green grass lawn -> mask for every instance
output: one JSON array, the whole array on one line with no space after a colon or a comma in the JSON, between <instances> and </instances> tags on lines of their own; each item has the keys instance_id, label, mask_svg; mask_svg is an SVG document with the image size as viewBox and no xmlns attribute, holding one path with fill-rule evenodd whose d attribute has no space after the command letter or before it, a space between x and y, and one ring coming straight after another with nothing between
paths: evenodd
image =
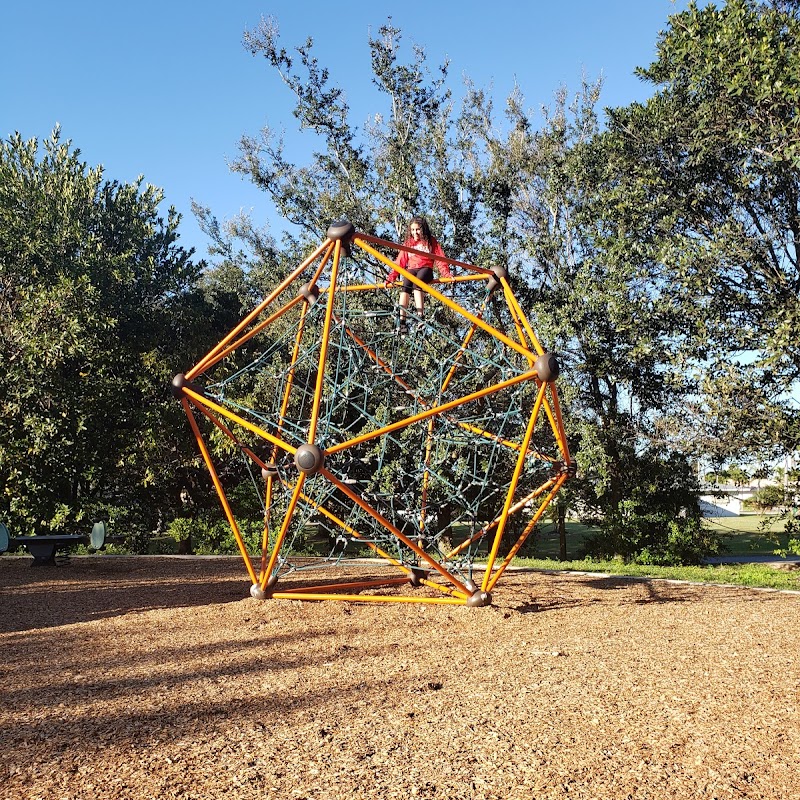
<instances>
[{"instance_id":1,"label":"green grass lawn","mask_svg":"<svg viewBox=\"0 0 800 800\"><path fill-rule=\"evenodd\" d=\"M783 533L783 522L771 516L758 514L749 514L737 517L707 518L703 523L721 537L725 548L724 553L736 556L759 555L773 555L776 549L787 547L787 537ZM532 546L526 546L523 556L540 559L557 559L559 555L559 544L557 531L554 524L548 523L537 529ZM583 558L582 546L585 536L593 531L591 527L577 523L566 523L567 558Z\"/></svg>"},{"instance_id":2,"label":"green grass lawn","mask_svg":"<svg viewBox=\"0 0 800 800\"><path fill-rule=\"evenodd\" d=\"M549 559L516 559L513 566L546 571L583 572L627 576L634 578L653 578L702 583L733 585L784 590L800 591L800 570L778 569L765 564L753 564L749 563L683 567L663 567L627 564L621 561L590 561L582 560L561 562Z\"/></svg>"},{"instance_id":3,"label":"green grass lawn","mask_svg":"<svg viewBox=\"0 0 800 800\"><path fill-rule=\"evenodd\" d=\"M775 550L786 547L788 537L783 534L784 522L768 515L749 514L737 517L707 518L704 523L721 536L726 547L726 552L732 555L773 555Z\"/></svg>"},{"instance_id":4,"label":"green grass lawn","mask_svg":"<svg viewBox=\"0 0 800 800\"><path fill-rule=\"evenodd\" d=\"M515 566L537 569L594 572L645 578L649 577L705 583L717 583L800 591L800 569L777 569L767 565L750 563L684 567L662 567L626 564L620 560L602 561L583 560L582 546L584 538L593 529L577 523L566 523L568 561L558 561L559 549L558 535L554 525L546 524L537 531L532 546L525 548L522 555L527 557L515 559ZM707 519L706 524L723 538L725 554L741 556L754 555L774 555L776 549L786 546L786 537L783 533L783 523L756 513L745 516Z\"/></svg>"}]
</instances>

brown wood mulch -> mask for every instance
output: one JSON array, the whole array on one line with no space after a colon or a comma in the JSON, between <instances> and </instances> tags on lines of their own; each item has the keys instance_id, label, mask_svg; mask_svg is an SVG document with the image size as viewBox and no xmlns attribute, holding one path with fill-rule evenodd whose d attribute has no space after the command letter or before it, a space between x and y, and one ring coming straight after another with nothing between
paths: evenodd
<instances>
[{"instance_id":1,"label":"brown wood mulch","mask_svg":"<svg viewBox=\"0 0 800 800\"><path fill-rule=\"evenodd\" d=\"M31 568L29 558L0 558L0 799L286 798L440 798L444 799L637 798L800 798L800 597L796 594L596 576L515 572L503 576L490 608L251 599L247 575L238 559L121 558L104 556L74 558L65 566Z\"/></svg>"}]
</instances>

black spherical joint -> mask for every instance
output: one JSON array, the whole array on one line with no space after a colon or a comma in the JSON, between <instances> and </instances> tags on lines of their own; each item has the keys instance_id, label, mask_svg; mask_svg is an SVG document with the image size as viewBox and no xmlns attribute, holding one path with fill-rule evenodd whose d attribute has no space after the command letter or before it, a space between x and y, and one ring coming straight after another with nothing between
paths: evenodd
<instances>
[{"instance_id":1,"label":"black spherical joint","mask_svg":"<svg viewBox=\"0 0 800 800\"><path fill-rule=\"evenodd\" d=\"M496 266L491 268L491 272L493 273L493 277L489 279L488 286L489 291L493 291L501 286L501 279L508 279L508 272L503 266Z\"/></svg>"},{"instance_id":2,"label":"black spherical joint","mask_svg":"<svg viewBox=\"0 0 800 800\"><path fill-rule=\"evenodd\" d=\"M259 583L252 584L250 590L250 596L257 600L263 600L270 599L272 596L274 588L278 581L278 575L272 575L267 581L264 589L262 589Z\"/></svg>"},{"instance_id":3,"label":"black spherical joint","mask_svg":"<svg viewBox=\"0 0 800 800\"><path fill-rule=\"evenodd\" d=\"M416 588L422 585L422 579L425 577L426 573L422 570L418 568L412 568L410 572L409 582L412 586Z\"/></svg>"},{"instance_id":4,"label":"black spherical joint","mask_svg":"<svg viewBox=\"0 0 800 800\"><path fill-rule=\"evenodd\" d=\"M250 592L251 597L257 600L265 600L268 596L266 592L261 588L260 584L256 583L251 585Z\"/></svg>"},{"instance_id":5,"label":"black spherical joint","mask_svg":"<svg viewBox=\"0 0 800 800\"><path fill-rule=\"evenodd\" d=\"M314 284L304 284L299 291L299 295L304 298L309 305L312 305L317 302L320 292L318 287Z\"/></svg>"},{"instance_id":6,"label":"black spherical joint","mask_svg":"<svg viewBox=\"0 0 800 800\"><path fill-rule=\"evenodd\" d=\"M332 223L328 229L327 236L330 240L335 241L340 240L348 256L350 253L350 247L355 231L354 225L348 219L340 219Z\"/></svg>"},{"instance_id":7,"label":"black spherical joint","mask_svg":"<svg viewBox=\"0 0 800 800\"><path fill-rule=\"evenodd\" d=\"M171 384L171 389L173 396L177 399L181 399L184 395L183 389L187 388L198 394L205 395L203 388L186 379L185 374L179 373L173 377Z\"/></svg>"},{"instance_id":8,"label":"black spherical joint","mask_svg":"<svg viewBox=\"0 0 800 800\"><path fill-rule=\"evenodd\" d=\"M560 365L555 355L550 353L544 353L538 357L534 363L534 368L539 379L543 382L549 383L555 381L558 377L560 373Z\"/></svg>"},{"instance_id":9,"label":"black spherical joint","mask_svg":"<svg viewBox=\"0 0 800 800\"><path fill-rule=\"evenodd\" d=\"M492 599L491 593L478 590L471 595L467 600L466 604L470 607L485 607L491 605Z\"/></svg>"},{"instance_id":10,"label":"black spherical joint","mask_svg":"<svg viewBox=\"0 0 800 800\"><path fill-rule=\"evenodd\" d=\"M262 477L266 480L270 478L277 478L279 474L277 465L273 464L267 464L261 471Z\"/></svg>"},{"instance_id":11,"label":"black spherical joint","mask_svg":"<svg viewBox=\"0 0 800 800\"><path fill-rule=\"evenodd\" d=\"M295 464L300 471L307 475L313 475L324 465L324 451L316 445L312 444L302 444L297 450L294 456L294 460Z\"/></svg>"}]
</instances>

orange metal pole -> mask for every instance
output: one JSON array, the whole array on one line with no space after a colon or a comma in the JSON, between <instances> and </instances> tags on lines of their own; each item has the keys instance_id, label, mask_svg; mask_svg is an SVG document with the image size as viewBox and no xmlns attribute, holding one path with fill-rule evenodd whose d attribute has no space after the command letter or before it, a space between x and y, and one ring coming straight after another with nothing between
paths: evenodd
<instances>
[{"instance_id":1,"label":"orange metal pole","mask_svg":"<svg viewBox=\"0 0 800 800\"><path fill-rule=\"evenodd\" d=\"M460 553L471 544L480 539L496 527L500 520L500 515L493 520L444 556L445 560L449 560ZM539 487L531 492L512 506L509 511L510 514L515 513L522 508L533 499L543 493L546 489L552 485L555 479L551 478Z\"/></svg>"},{"instance_id":2,"label":"orange metal pole","mask_svg":"<svg viewBox=\"0 0 800 800\"><path fill-rule=\"evenodd\" d=\"M501 565L494 574L490 580L486 591L491 591L504 571L509 566L513 559L528 537L530 533L563 484L566 479L566 475L561 475L548 496L539 507L521 535L509 552Z\"/></svg>"},{"instance_id":3,"label":"orange metal pole","mask_svg":"<svg viewBox=\"0 0 800 800\"><path fill-rule=\"evenodd\" d=\"M354 581L343 583L331 583L293 588L285 588L281 590L282 594L290 595L295 595L299 593L306 594L312 594L320 592L329 592L334 589L338 590L349 589L362 589L393 585L400 585L407 584L409 581L407 576L360 581Z\"/></svg>"},{"instance_id":4,"label":"orange metal pole","mask_svg":"<svg viewBox=\"0 0 800 800\"><path fill-rule=\"evenodd\" d=\"M470 594L461 581L449 572L405 535L345 484L323 467L319 472L335 485L354 502L372 517L423 560L466 595Z\"/></svg>"},{"instance_id":5,"label":"orange metal pole","mask_svg":"<svg viewBox=\"0 0 800 800\"><path fill-rule=\"evenodd\" d=\"M454 358L454 362L449 371L442 386L442 392L444 392L451 381L455 373L460 360L467 348L477 329L473 324L468 331L463 341L460 349ZM488 300L484 300L478 312L478 317L483 318L483 314Z\"/></svg>"},{"instance_id":6,"label":"orange metal pole","mask_svg":"<svg viewBox=\"0 0 800 800\"><path fill-rule=\"evenodd\" d=\"M553 410L558 424L555 430L556 438L564 459L567 464L571 463L571 459L568 446L564 432L564 425L557 393L555 386L551 386L551 394L553 406Z\"/></svg>"},{"instance_id":7,"label":"orange metal pole","mask_svg":"<svg viewBox=\"0 0 800 800\"><path fill-rule=\"evenodd\" d=\"M208 370L231 353L235 351L265 328L284 315L303 300L302 296L297 296L238 339L231 343L222 351L217 354L204 365L204 371Z\"/></svg>"},{"instance_id":8,"label":"orange metal pole","mask_svg":"<svg viewBox=\"0 0 800 800\"><path fill-rule=\"evenodd\" d=\"M216 490L231 528L252 583L256 583L256 576L242 536L234 517L223 488L214 466L209 452L203 439L196 421L186 398L181 398L181 402L189 421L202 455L210 474Z\"/></svg>"},{"instance_id":9,"label":"orange metal pole","mask_svg":"<svg viewBox=\"0 0 800 800\"><path fill-rule=\"evenodd\" d=\"M425 528L428 486L430 478L430 461L432 449L433 437L433 416L428 421L424 462L423 480L421 494L420 525L420 534L422 534Z\"/></svg>"},{"instance_id":10,"label":"orange metal pole","mask_svg":"<svg viewBox=\"0 0 800 800\"><path fill-rule=\"evenodd\" d=\"M525 453L527 452L544 396L546 385L542 383L524 436L522 450L519 455L512 478L491 551L488 559L482 587L482 591L486 592L489 581L509 512L525 460Z\"/></svg>"},{"instance_id":11,"label":"orange metal pole","mask_svg":"<svg viewBox=\"0 0 800 800\"><path fill-rule=\"evenodd\" d=\"M488 324L447 297L430 285L426 284L414 275L390 260L378 251L359 241L360 246L366 251L407 278L418 288L435 298L449 308L525 357L530 360L531 355L530 350L507 336L499 330Z\"/></svg>"},{"instance_id":12,"label":"orange metal pole","mask_svg":"<svg viewBox=\"0 0 800 800\"><path fill-rule=\"evenodd\" d=\"M300 494L303 500L314 506L316 510L325 516L344 530L360 540L391 566L399 569L409 575L413 574L413 569L397 560L374 543L367 540L357 531L323 506L304 494ZM456 588L435 583L422 578L421 583L442 592L454 594L458 596L463 596ZM406 577L399 580L406 581Z\"/></svg>"},{"instance_id":13,"label":"orange metal pole","mask_svg":"<svg viewBox=\"0 0 800 800\"><path fill-rule=\"evenodd\" d=\"M273 479L272 475L268 475L266 482L265 495L265 503L264 526L262 536L261 548L260 569L258 580L259 586L264 581L266 572L267 562L267 553L269 546L269 533L271 521L270 517L273 489Z\"/></svg>"},{"instance_id":14,"label":"orange metal pole","mask_svg":"<svg viewBox=\"0 0 800 800\"><path fill-rule=\"evenodd\" d=\"M295 371L299 354L300 347L305 327L305 322L308 306L306 305L301 315L298 325L288 373L280 410L280 415L278 425L278 433L282 433L285 416L288 406L294 382Z\"/></svg>"},{"instance_id":15,"label":"orange metal pole","mask_svg":"<svg viewBox=\"0 0 800 800\"><path fill-rule=\"evenodd\" d=\"M450 401L441 405L432 407L402 420L392 423L374 431L363 434L348 441L331 446L326 452L332 454L363 443L370 440L426 419L437 414L442 413L485 396L498 392L522 382L536 377L535 371L528 371L501 382L492 386L486 387L456 400Z\"/></svg>"},{"instance_id":16,"label":"orange metal pole","mask_svg":"<svg viewBox=\"0 0 800 800\"><path fill-rule=\"evenodd\" d=\"M207 369L210 361L219 352L266 309L293 281L297 279L308 266L326 249L332 249L333 243L328 239L322 244L309 256L288 276L247 316L197 364L186 373L185 377L190 380Z\"/></svg>"},{"instance_id":17,"label":"orange metal pole","mask_svg":"<svg viewBox=\"0 0 800 800\"><path fill-rule=\"evenodd\" d=\"M362 539L363 543L379 556L394 566L409 574L413 573L411 569L395 559L389 554L384 551L374 543L363 539L360 533L326 508L308 496L301 493L301 499L313 506L315 510L322 514L343 530L357 538Z\"/></svg>"},{"instance_id":18,"label":"orange metal pole","mask_svg":"<svg viewBox=\"0 0 800 800\"><path fill-rule=\"evenodd\" d=\"M286 599L316 601L332 600L348 602L362 602L411 603L434 604L465 605L465 599L459 599L448 597L424 597L389 595L353 595L332 593L328 594L318 593L299 593L281 591L272 593L272 599Z\"/></svg>"},{"instance_id":19,"label":"orange metal pole","mask_svg":"<svg viewBox=\"0 0 800 800\"><path fill-rule=\"evenodd\" d=\"M374 543L364 539L360 533L326 508L302 492L299 497L314 507L316 511L322 514L335 524L351 535L362 540L365 545L372 549L375 553L394 567L398 568L403 571L408 575L412 574L413 570L395 559L388 553L384 551ZM432 584L438 588L442 588L436 584ZM380 520L383 525L382 516Z\"/></svg>"},{"instance_id":20,"label":"orange metal pole","mask_svg":"<svg viewBox=\"0 0 800 800\"><path fill-rule=\"evenodd\" d=\"M266 569L259 582L261 589L265 591L268 577L272 572L278 557L281 546L285 538L301 491L305 481L305 474L301 472L290 501L285 517L278 535L275 542L269 562Z\"/></svg>"},{"instance_id":21,"label":"orange metal pole","mask_svg":"<svg viewBox=\"0 0 800 800\"><path fill-rule=\"evenodd\" d=\"M449 278L434 278L433 284L451 285L455 283L475 282L482 281L486 282L493 277L493 273L487 271L477 274L453 276ZM381 289L385 287L385 282L368 284L350 284L345 286L337 287L337 292L344 293L368 291L373 291L377 289ZM321 293L328 291L327 287L321 290Z\"/></svg>"},{"instance_id":22,"label":"orange metal pole","mask_svg":"<svg viewBox=\"0 0 800 800\"><path fill-rule=\"evenodd\" d=\"M513 293L507 279L501 277L500 280L503 290L504 296L508 305L519 319L523 325L537 354L542 355L544 351L529 322L525 314Z\"/></svg>"},{"instance_id":23,"label":"orange metal pole","mask_svg":"<svg viewBox=\"0 0 800 800\"><path fill-rule=\"evenodd\" d=\"M319 473L346 492L362 508L384 527L424 558L432 567L437 568L438 564L409 540L396 528L378 512L324 468ZM313 506L318 511L344 530L359 539L363 538L359 532L307 495L301 492L299 497ZM379 547L375 543L364 540L364 544L386 561L409 575L413 572L411 568L401 563ZM454 583L464 591L452 590L467 597L466 588L456 581L450 573L440 568L437 570L446 578ZM431 582L430 585L441 591L446 590L437 584Z\"/></svg>"},{"instance_id":24,"label":"orange metal pole","mask_svg":"<svg viewBox=\"0 0 800 800\"><path fill-rule=\"evenodd\" d=\"M188 398L192 399L197 406L213 410L222 416L243 426L260 437L293 455L296 452L297 448L270 434L200 394L195 392L187 387L183 387L183 392Z\"/></svg>"},{"instance_id":25,"label":"orange metal pole","mask_svg":"<svg viewBox=\"0 0 800 800\"><path fill-rule=\"evenodd\" d=\"M315 440L321 402L328 348L328 341L333 313L333 306L335 298L335 291L341 254L341 240L336 240L335 244L330 283L330 288L324 321L320 348L319 363L312 412L309 425L308 442L313 444Z\"/></svg>"},{"instance_id":26,"label":"orange metal pole","mask_svg":"<svg viewBox=\"0 0 800 800\"><path fill-rule=\"evenodd\" d=\"M363 243L367 242L377 245L381 245L397 251L404 251L415 254L429 256L430 253L418 250L412 247L382 239L378 237L364 233L355 233L353 241L366 249ZM435 261L445 261L451 266L458 266L473 272L484 274L491 278L493 274L489 269L478 267L475 265L453 259L452 258L436 256Z\"/></svg>"}]
</instances>

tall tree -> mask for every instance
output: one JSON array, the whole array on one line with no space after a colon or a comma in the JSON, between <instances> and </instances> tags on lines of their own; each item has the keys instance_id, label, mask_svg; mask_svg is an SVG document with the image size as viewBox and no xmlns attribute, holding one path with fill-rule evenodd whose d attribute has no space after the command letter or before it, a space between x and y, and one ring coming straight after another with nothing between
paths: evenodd
<instances>
[{"instance_id":1,"label":"tall tree","mask_svg":"<svg viewBox=\"0 0 800 800\"><path fill-rule=\"evenodd\" d=\"M663 434L664 425L680 406L680 391L687 383L676 363L680 318L650 279L650 265L635 241L612 226L605 226L607 191L605 180L607 158L596 109L601 84L585 82L573 99L562 89L556 95L554 106L544 110L544 123L537 128L518 97L508 105L512 131L497 153L511 187L507 226L514 233L514 252L520 260L520 277L527 285L527 301L544 339L560 353L565 375L563 390L571 436L580 467L578 480L570 484L576 506L609 533L597 550L631 556L647 548L652 558L668 558L670 524L680 514L697 515L696 482L687 460Z\"/></svg>"},{"instance_id":2,"label":"tall tree","mask_svg":"<svg viewBox=\"0 0 800 800\"><path fill-rule=\"evenodd\" d=\"M286 160L281 136L267 125L259 137L243 136L233 169L244 174L270 195L282 216L295 225L303 241L318 241L332 221L346 216L360 230L394 239L400 238L410 215L426 213L448 253L466 253L474 241L469 177L454 154L450 139L454 125L451 98L447 83L447 63L431 71L423 48L414 46L411 61L401 59L401 31L388 23L369 42L374 84L385 106L363 127L353 123L343 89L331 84L329 71L318 64L311 39L295 49L296 57L280 45L278 26L274 19L266 19L244 36L245 47L254 55L264 57L295 97L294 115L302 131L313 132L322 146L303 167Z\"/></svg>"},{"instance_id":3,"label":"tall tree","mask_svg":"<svg viewBox=\"0 0 800 800\"><path fill-rule=\"evenodd\" d=\"M193 288L199 273L188 252L177 245L178 217L172 209L166 222L157 214L163 193L140 179L131 185L104 180L102 167L88 168L57 128L41 149L35 138L25 142L17 133L0 144L0 412L0 514L19 532L62 530L106 509L124 510L138 529L148 530L178 502L180 474L189 459L178 430L178 411L168 392L169 380L203 344L206 313L202 296Z\"/></svg>"},{"instance_id":4,"label":"tall tree","mask_svg":"<svg viewBox=\"0 0 800 800\"><path fill-rule=\"evenodd\" d=\"M287 166L271 132L259 143L245 138L237 167L270 192L290 220L308 213L303 222L320 233L331 219L333 199L360 198L349 207L359 228L397 234L403 215L422 211L432 218L448 249L485 266L500 262L511 268L516 289L529 307L548 345L561 348L568 376L562 384L585 468L583 506L589 514L613 515L636 492L636 510L660 503L661 516L649 526L666 532L668 520L693 503L694 479L689 467L659 435L656 426L672 406L681 373L663 367L673 360L677 334L675 313L666 299L654 296L646 265L630 238L612 236L597 223L606 161L595 108L601 87L587 83L573 105L563 90L539 127L525 109L519 88L508 99L505 119L498 119L490 97L470 83L457 113L446 85L446 65L432 76L425 68L424 51L415 47L411 64L400 59L400 32L389 24L370 43L375 84L390 104L363 133L349 123L341 92L328 86L328 74L313 58L311 41L298 49L305 76L292 72L292 59L278 45L276 24L267 21L245 40L253 53L263 53L297 97L296 117L318 134L325 146L308 167ZM670 480L654 480L660 464Z\"/></svg>"},{"instance_id":5,"label":"tall tree","mask_svg":"<svg viewBox=\"0 0 800 800\"><path fill-rule=\"evenodd\" d=\"M639 74L658 89L650 101L611 111L606 146L614 156L608 175L610 218L648 250L656 284L684 318L683 345L688 368L703 376L706 392L688 400L687 409L697 414L690 422L695 431L710 410L714 420L731 422L710 431L721 456L731 458L748 449L767 450L774 445L790 451L798 448L796 410L784 400L800 378L800 277L797 248L800 225L800 6L794 2L761 3L754 0L731 0L723 6L691 4L686 11L671 18L669 28L660 36L656 61Z\"/></svg>"}]
</instances>

